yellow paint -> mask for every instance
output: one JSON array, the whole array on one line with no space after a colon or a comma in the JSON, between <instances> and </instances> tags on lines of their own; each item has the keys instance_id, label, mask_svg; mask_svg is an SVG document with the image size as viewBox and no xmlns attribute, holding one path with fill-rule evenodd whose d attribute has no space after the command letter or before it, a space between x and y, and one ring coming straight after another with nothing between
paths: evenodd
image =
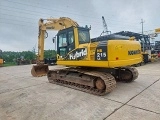
<instances>
[{"instance_id":1,"label":"yellow paint","mask_svg":"<svg viewBox=\"0 0 160 120\"><path fill-rule=\"evenodd\" d=\"M102 49L97 49L97 52L102 52Z\"/></svg>"},{"instance_id":2,"label":"yellow paint","mask_svg":"<svg viewBox=\"0 0 160 120\"><path fill-rule=\"evenodd\" d=\"M74 61L76 60L72 61L73 60L67 61L57 61L58 66L59 65L74 66L79 66L94 67L102 67L107 68L122 67L132 65L140 62L141 61L141 57L134 59L123 60L113 61L88 61L90 60L86 61L88 60Z\"/></svg>"},{"instance_id":3,"label":"yellow paint","mask_svg":"<svg viewBox=\"0 0 160 120\"><path fill-rule=\"evenodd\" d=\"M136 41L132 38L129 40L108 40L106 47L107 51L106 51L108 59L105 61L95 61L96 55L95 57L95 52L102 52L102 49L99 49L96 51L97 46L99 42L80 44L79 45L78 34L78 30L77 28L78 24L74 21L70 19L65 17L62 17L58 19L46 19L47 22L45 24L41 18L39 21L39 29L38 48L38 60L43 61L44 57L44 37L46 30L51 30L49 29L56 30L60 30L68 28L72 26L73 27L74 27L75 47L75 49L80 48L87 48L87 56L82 60L77 61L75 60L69 61L62 58L61 59L59 55L57 55L58 64L70 66L81 66L100 67L117 67L130 65L138 63L142 61L141 58L141 54L129 55L128 56L128 51L131 50L141 50L141 48L140 43ZM158 32L160 29L157 29Z\"/></svg>"},{"instance_id":4,"label":"yellow paint","mask_svg":"<svg viewBox=\"0 0 160 120\"><path fill-rule=\"evenodd\" d=\"M128 55L128 51L131 50L141 50L141 47L139 42L137 41L121 40L110 40L108 43L108 60L110 61L114 61L116 60L118 62L116 59L118 56L118 60L131 60L129 59L133 60L131 59L141 58L141 54L133 55Z\"/></svg>"},{"instance_id":5,"label":"yellow paint","mask_svg":"<svg viewBox=\"0 0 160 120\"><path fill-rule=\"evenodd\" d=\"M78 36L78 29L76 28L74 28L74 32L75 42L75 48L78 48L79 47Z\"/></svg>"},{"instance_id":6,"label":"yellow paint","mask_svg":"<svg viewBox=\"0 0 160 120\"><path fill-rule=\"evenodd\" d=\"M0 65L4 64L3 63L3 59L0 59Z\"/></svg>"},{"instance_id":7,"label":"yellow paint","mask_svg":"<svg viewBox=\"0 0 160 120\"><path fill-rule=\"evenodd\" d=\"M87 53L88 53L85 59L83 60L65 60L59 59L57 62L58 65L74 66L78 66L95 67L102 67L109 68L118 67L122 67L131 65L139 63L143 60L142 59L141 53L132 55L128 55L128 51L135 50L141 50L141 47L139 42L138 41L130 40L109 40L106 45L107 51L108 60L104 61L95 61L95 54L96 48L98 44L98 42L91 43L79 44L78 41L78 36L77 34L78 32L76 28L74 29L75 37L75 42L76 48L87 48ZM102 52L102 49L97 49L97 52Z\"/></svg>"},{"instance_id":8,"label":"yellow paint","mask_svg":"<svg viewBox=\"0 0 160 120\"><path fill-rule=\"evenodd\" d=\"M155 30L156 33L160 33L160 28L158 28L156 29Z\"/></svg>"}]
</instances>

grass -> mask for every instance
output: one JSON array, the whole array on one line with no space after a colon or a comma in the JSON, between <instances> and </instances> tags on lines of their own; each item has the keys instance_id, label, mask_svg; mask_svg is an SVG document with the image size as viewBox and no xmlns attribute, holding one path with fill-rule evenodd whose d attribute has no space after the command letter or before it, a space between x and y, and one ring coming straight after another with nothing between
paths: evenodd
<instances>
[{"instance_id":1,"label":"grass","mask_svg":"<svg viewBox=\"0 0 160 120\"><path fill-rule=\"evenodd\" d=\"M7 62L2 65L4 67L12 66L16 66L17 64L13 62Z\"/></svg>"}]
</instances>

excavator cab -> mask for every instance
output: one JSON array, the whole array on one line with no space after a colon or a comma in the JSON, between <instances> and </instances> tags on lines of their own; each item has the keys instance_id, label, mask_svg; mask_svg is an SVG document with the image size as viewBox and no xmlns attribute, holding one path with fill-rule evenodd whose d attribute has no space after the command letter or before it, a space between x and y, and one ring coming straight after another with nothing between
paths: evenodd
<instances>
[{"instance_id":1,"label":"excavator cab","mask_svg":"<svg viewBox=\"0 0 160 120\"><path fill-rule=\"evenodd\" d=\"M79 27L72 27L62 30L60 30L57 35L57 59L60 60L64 59L68 59L69 55L67 54L69 53L76 49L77 48L79 44L83 44L90 43L90 39L89 28Z\"/></svg>"}]
</instances>

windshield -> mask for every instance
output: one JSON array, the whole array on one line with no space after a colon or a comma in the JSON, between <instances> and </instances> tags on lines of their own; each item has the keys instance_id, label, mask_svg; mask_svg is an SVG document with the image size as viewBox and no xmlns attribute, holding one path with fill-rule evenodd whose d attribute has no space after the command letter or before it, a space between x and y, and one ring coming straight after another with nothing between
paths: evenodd
<instances>
[{"instance_id":1,"label":"windshield","mask_svg":"<svg viewBox=\"0 0 160 120\"><path fill-rule=\"evenodd\" d=\"M89 31L81 30L79 30L79 43L81 44L85 43L89 43L90 41Z\"/></svg>"}]
</instances>

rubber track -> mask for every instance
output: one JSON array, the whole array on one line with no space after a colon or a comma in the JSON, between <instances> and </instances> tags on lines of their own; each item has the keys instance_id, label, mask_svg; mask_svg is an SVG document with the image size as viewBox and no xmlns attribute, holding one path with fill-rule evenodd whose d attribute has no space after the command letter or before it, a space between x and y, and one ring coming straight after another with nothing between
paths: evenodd
<instances>
[{"instance_id":1,"label":"rubber track","mask_svg":"<svg viewBox=\"0 0 160 120\"><path fill-rule=\"evenodd\" d=\"M59 79L49 80L49 77L48 79L50 83L56 84L67 87L82 91L88 93L101 96L106 94L110 92L116 87L116 83L115 79L111 74L102 72L94 71L87 71L89 72L79 69L81 70L77 69L65 69L65 70L69 70L70 72L73 71L77 71L77 72L92 76L99 77L103 80L104 80L105 86L106 84L106 89L104 90L99 90L93 87L84 85L82 84L75 83L62 80ZM55 72L58 73L55 71L61 71L59 70L51 70L49 71L50 73L54 72L53 75ZM63 70L64 72L64 69L62 69Z\"/></svg>"}]
</instances>

